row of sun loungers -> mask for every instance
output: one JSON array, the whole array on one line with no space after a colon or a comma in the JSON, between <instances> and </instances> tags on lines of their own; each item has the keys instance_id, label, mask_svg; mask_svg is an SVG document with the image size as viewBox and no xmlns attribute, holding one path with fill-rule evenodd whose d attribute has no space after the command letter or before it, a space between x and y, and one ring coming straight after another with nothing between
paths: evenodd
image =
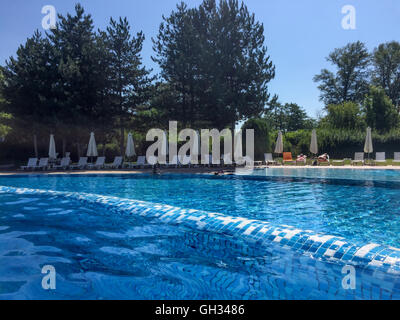
<instances>
[{"instance_id":1,"label":"row of sun loungers","mask_svg":"<svg viewBox=\"0 0 400 320\"><path fill-rule=\"evenodd\" d=\"M71 164L70 157L65 157L61 159L59 164L52 164L49 162L49 158L42 158L39 160L36 158L30 158L26 166L21 166L21 170L65 170L102 169L135 168L150 168L154 165L148 163L145 156L139 156L136 163L125 163L122 156L115 157L113 163L109 164L105 164L106 157L97 157L97 158L95 163L88 163L88 157L80 157L78 164ZM181 161L178 156L174 156L171 162L162 166L169 168L188 167L198 167L198 164L192 164L190 156L185 156ZM301 157L295 160L292 158L292 154L289 152L284 152L282 160L283 164L306 164L306 157ZM363 152L357 152L351 162L352 165L365 164L366 160ZM386 156L385 152L377 152L375 160L371 160L371 164L386 164ZM279 162L275 161L271 153L266 153L264 156L264 161L266 165L275 165ZM320 163L324 162L328 164L337 165L344 164L346 160L333 160L331 161L318 159ZM395 152L393 163L400 163L400 152ZM230 155L224 155L222 161L222 165L230 162ZM209 167L217 165L214 162L211 155L209 155ZM153 159L149 159L151 163L157 162L157 158ZM233 160L232 164L237 165Z\"/></svg>"},{"instance_id":2,"label":"row of sun loungers","mask_svg":"<svg viewBox=\"0 0 400 320\"><path fill-rule=\"evenodd\" d=\"M21 166L21 170L65 170L69 169L72 170L95 169L109 169L130 168L149 168L153 167L153 163L157 163L157 157L150 158L148 163L145 156L139 156L136 163L125 163L122 156L115 157L113 163L109 164L105 164L105 157L102 156L97 158L95 163L88 163L88 157L80 157L80 158L77 164L71 164L70 157L65 157L60 160L60 164L52 164L49 162L49 158L42 158L39 160L36 158L30 158L26 166ZM169 168L188 167L198 167L198 164L192 164L191 158L189 156L185 156L181 161L178 156L174 156L172 161L162 166ZM229 163L228 160L229 155L224 155L222 162L222 164ZM208 167L214 166L213 165L212 155L209 155L209 162Z\"/></svg>"},{"instance_id":3,"label":"row of sun loungers","mask_svg":"<svg viewBox=\"0 0 400 320\"><path fill-rule=\"evenodd\" d=\"M284 152L282 162L284 164L306 164L306 157L302 157L295 160L292 158L292 154L289 152ZM350 163L352 165L363 165L367 163L367 159L365 159L363 152L356 152L354 156L354 160L351 160ZM386 159L386 152L376 152L376 159L371 159L368 164L386 164L387 160ZM325 163L335 165L345 164L346 159L340 160L332 160L331 162L327 159L318 158L318 163ZM271 153L265 153L264 156L266 165L277 164L277 161L274 160ZM392 163L400 164L400 152L394 152L394 159Z\"/></svg>"}]
</instances>

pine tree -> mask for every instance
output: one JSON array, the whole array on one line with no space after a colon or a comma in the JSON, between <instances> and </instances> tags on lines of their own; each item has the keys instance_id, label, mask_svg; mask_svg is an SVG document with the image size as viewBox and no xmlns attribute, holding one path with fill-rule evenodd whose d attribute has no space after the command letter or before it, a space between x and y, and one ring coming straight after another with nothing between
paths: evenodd
<instances>
[{"instance_id":1,"label":"pine tree","mask_svg":"<svg viewBox=\"0 0 400 320\"><path fill-rule=\"evenodd\" d=\"M108 79L110 100L113 113L118 119L118 125L120 129L120 148L121 156L124 152L124 146L125 138L124 131L127 120L137 112L138 107L149 99L149 90L152 79L149 72L142 64L142 59L140 54L143 46L143 42L145 38L143 32L139 32L133 37L130 32L130 26L126 18L120 18L118 22L111 18L106 32L102 34L108 53Z\"/></svg>"},{"instance_id":2,"label":"pine tree","mask_svg":"<svg viewBox=\"0 0 400 320\"><path fill-rule=\"evenodd\" d=\"M196 123L206 123L217 128L234 127L236 122L254 116L259 116L264 110L269 98L267 84L275 76L275 69L268 55L265 45L264 30L262 24L255 21L254 15L249 13L247 7L235 0L222 0L217 7L215 0L205 0L198 8L190 9L183 3L177 6L177 11L172 12L168 18L163 17L164 21L160 26L158 37L153 40L156 55L153 59L160 64L161 75L176 95L176 107L170 107L170 111L177 111L172 117L186 125L196 126Z\"/></svg>"},{"instance_id":3,"label":"pine tree","mask_svg":"<svg viewBox=\"0 0 400 320\"><path fill-rule=\"evenodd\" d=\"M349 44L342 48L335 49L326 60L333 64L337 69L336 74L326 69L321 70L321 73L314 77L315 82L321 83L318 87L321 92L320 100L327 105L332 104L340 104L349 101L359 103L363 101L365 95L368 91L368 66L370 62L370 57L364 43L359 41Z\"/></svg>"}]
</instances>

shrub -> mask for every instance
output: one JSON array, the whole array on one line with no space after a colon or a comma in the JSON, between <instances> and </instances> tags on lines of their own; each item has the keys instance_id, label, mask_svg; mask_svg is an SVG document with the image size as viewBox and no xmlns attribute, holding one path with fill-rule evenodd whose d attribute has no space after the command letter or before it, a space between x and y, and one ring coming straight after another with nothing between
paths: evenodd
<instances>
[{"instance_id":1,"label":"shrub","mask_svg":"<svg viewBox=\"0 0 400 320\"><path fill-rule=\"evenodd\" d=\"M254 129L254 154L255 160L264 160L264 153L271 152L271 147L269 135L269 128L268 123L265 119L259 118L252 118L245 123L242 128L243 132L247 129ZM243 142L244 140L243 149L244 153L246 149L246 140L244 137ZM245 138L245 133L244 136Z\"/></svg>"}]
</instances>

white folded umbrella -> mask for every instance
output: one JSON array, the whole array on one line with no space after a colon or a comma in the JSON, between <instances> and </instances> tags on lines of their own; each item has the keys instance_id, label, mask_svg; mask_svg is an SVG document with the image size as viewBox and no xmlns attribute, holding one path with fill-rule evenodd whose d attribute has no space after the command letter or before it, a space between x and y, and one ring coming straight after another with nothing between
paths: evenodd
<instances>
[{"instance_id":1,"label":"white folded umbrella","mask_svg":"<svg viewBox=\"0 0 400 320\"><path fill-rule=\"evenodd\" d=\"M128 158L132 157L136 155L135 150L134 144L133 137L131 133L128 134L126 149L125 154Z\"/></svg>"},{"instance_id":2,"label":"white folded umbrella","mask_svg":"<svg viewBox=\"0 0 400 320\"><path fill-rule=\"evenodd\" d=\"M318 153L318 149L317 136L315 128L312 132L310 148L310 152L315 155Z\"/></svg>"},{"instance_id":3,"label":"white folded umbrella","mask_svg":"<svg viewBox=\"0 0 400 320\"><path fill-rule=\"evenodd\" d=\"M277 139L274 153L278 154L282 154L283 152L283 138L281 130L280 132L279 130Z\"/></svg>"},{"instance_id":4,"label":"white folded umbrella","mask_svg":"<svg viewBox=\"0 0 400 320\"><path fill-rule=\"evenodd\" d=\"M90 138L87 153L87 157L97 157L98 155L96 143L94 133L92 132L91 131Z\"/></svg>"},{"instance_id":5,"label":"white folded umbrella","mask_svg":"<svg viewBox=\"0 0 400 320\"><path fill-rule=\"evenodd\" d=\"M367 128L367 133L364 148L364 152L368 154L368 158L369 156L369 154L373 152L372 136L372 132L370 127Z\"/></svg>"},{"instance_id":6,"label":"white folded umbrella","mask_svg":"<svg viewBox=\"0 0 400 320\"><path fill-rule=\"evenodd\" d=\"M55 159L57 158L55 142L54 136L52 133L50 136L49 148L49 152L48 154L50 159Z\"/></svg>"},{"instance_id":7,"label":"white folded umbrella","mask_svg":"<svg viewBox=\"0 0 400 320\"><path fill-rule=\"evenodd\" d=\"M234 160L239 162L242 160L243 156L242 137L242 130L239 130L235 132L234 139Z\"/></svg>"},{"instance_id":8,"label":"white folded umbrella","mask_svg":"<svg viewBox=\"0 0 400 320\"><path fill-rule=\"evenodd\" d=\"M162 141L161 154L166 157L168 155L169 151L168 140L167 136L166 131L163 131L163 137Z\"/></svg>"}]
</instances>

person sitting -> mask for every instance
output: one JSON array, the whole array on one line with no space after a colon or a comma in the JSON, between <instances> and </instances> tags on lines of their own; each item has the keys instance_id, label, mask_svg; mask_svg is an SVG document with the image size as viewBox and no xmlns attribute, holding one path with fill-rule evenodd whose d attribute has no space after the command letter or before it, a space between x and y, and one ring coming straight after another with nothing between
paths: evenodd
<instances>
[{"instance_id":1,"label":"person sitting","mask_svg":"<svg viewBox=\"0 0 400 320\"><path fill-rule=\"evenodd\" d=\"M295 161L300 162L305 162L307 158L307 156L302 154L300 154L297 158L297 160Z\"/></svg>"},{"instance_id":2,"label":"person sitting","mask_svg":"<svg viewBox=\"0 0 400 320\"><path fill-rule=\"evenodd\" d=\"M329 155L326 153L323 154L318 157L318 161L321 162L329 162Z\"/></svg>"}]
</instances>

